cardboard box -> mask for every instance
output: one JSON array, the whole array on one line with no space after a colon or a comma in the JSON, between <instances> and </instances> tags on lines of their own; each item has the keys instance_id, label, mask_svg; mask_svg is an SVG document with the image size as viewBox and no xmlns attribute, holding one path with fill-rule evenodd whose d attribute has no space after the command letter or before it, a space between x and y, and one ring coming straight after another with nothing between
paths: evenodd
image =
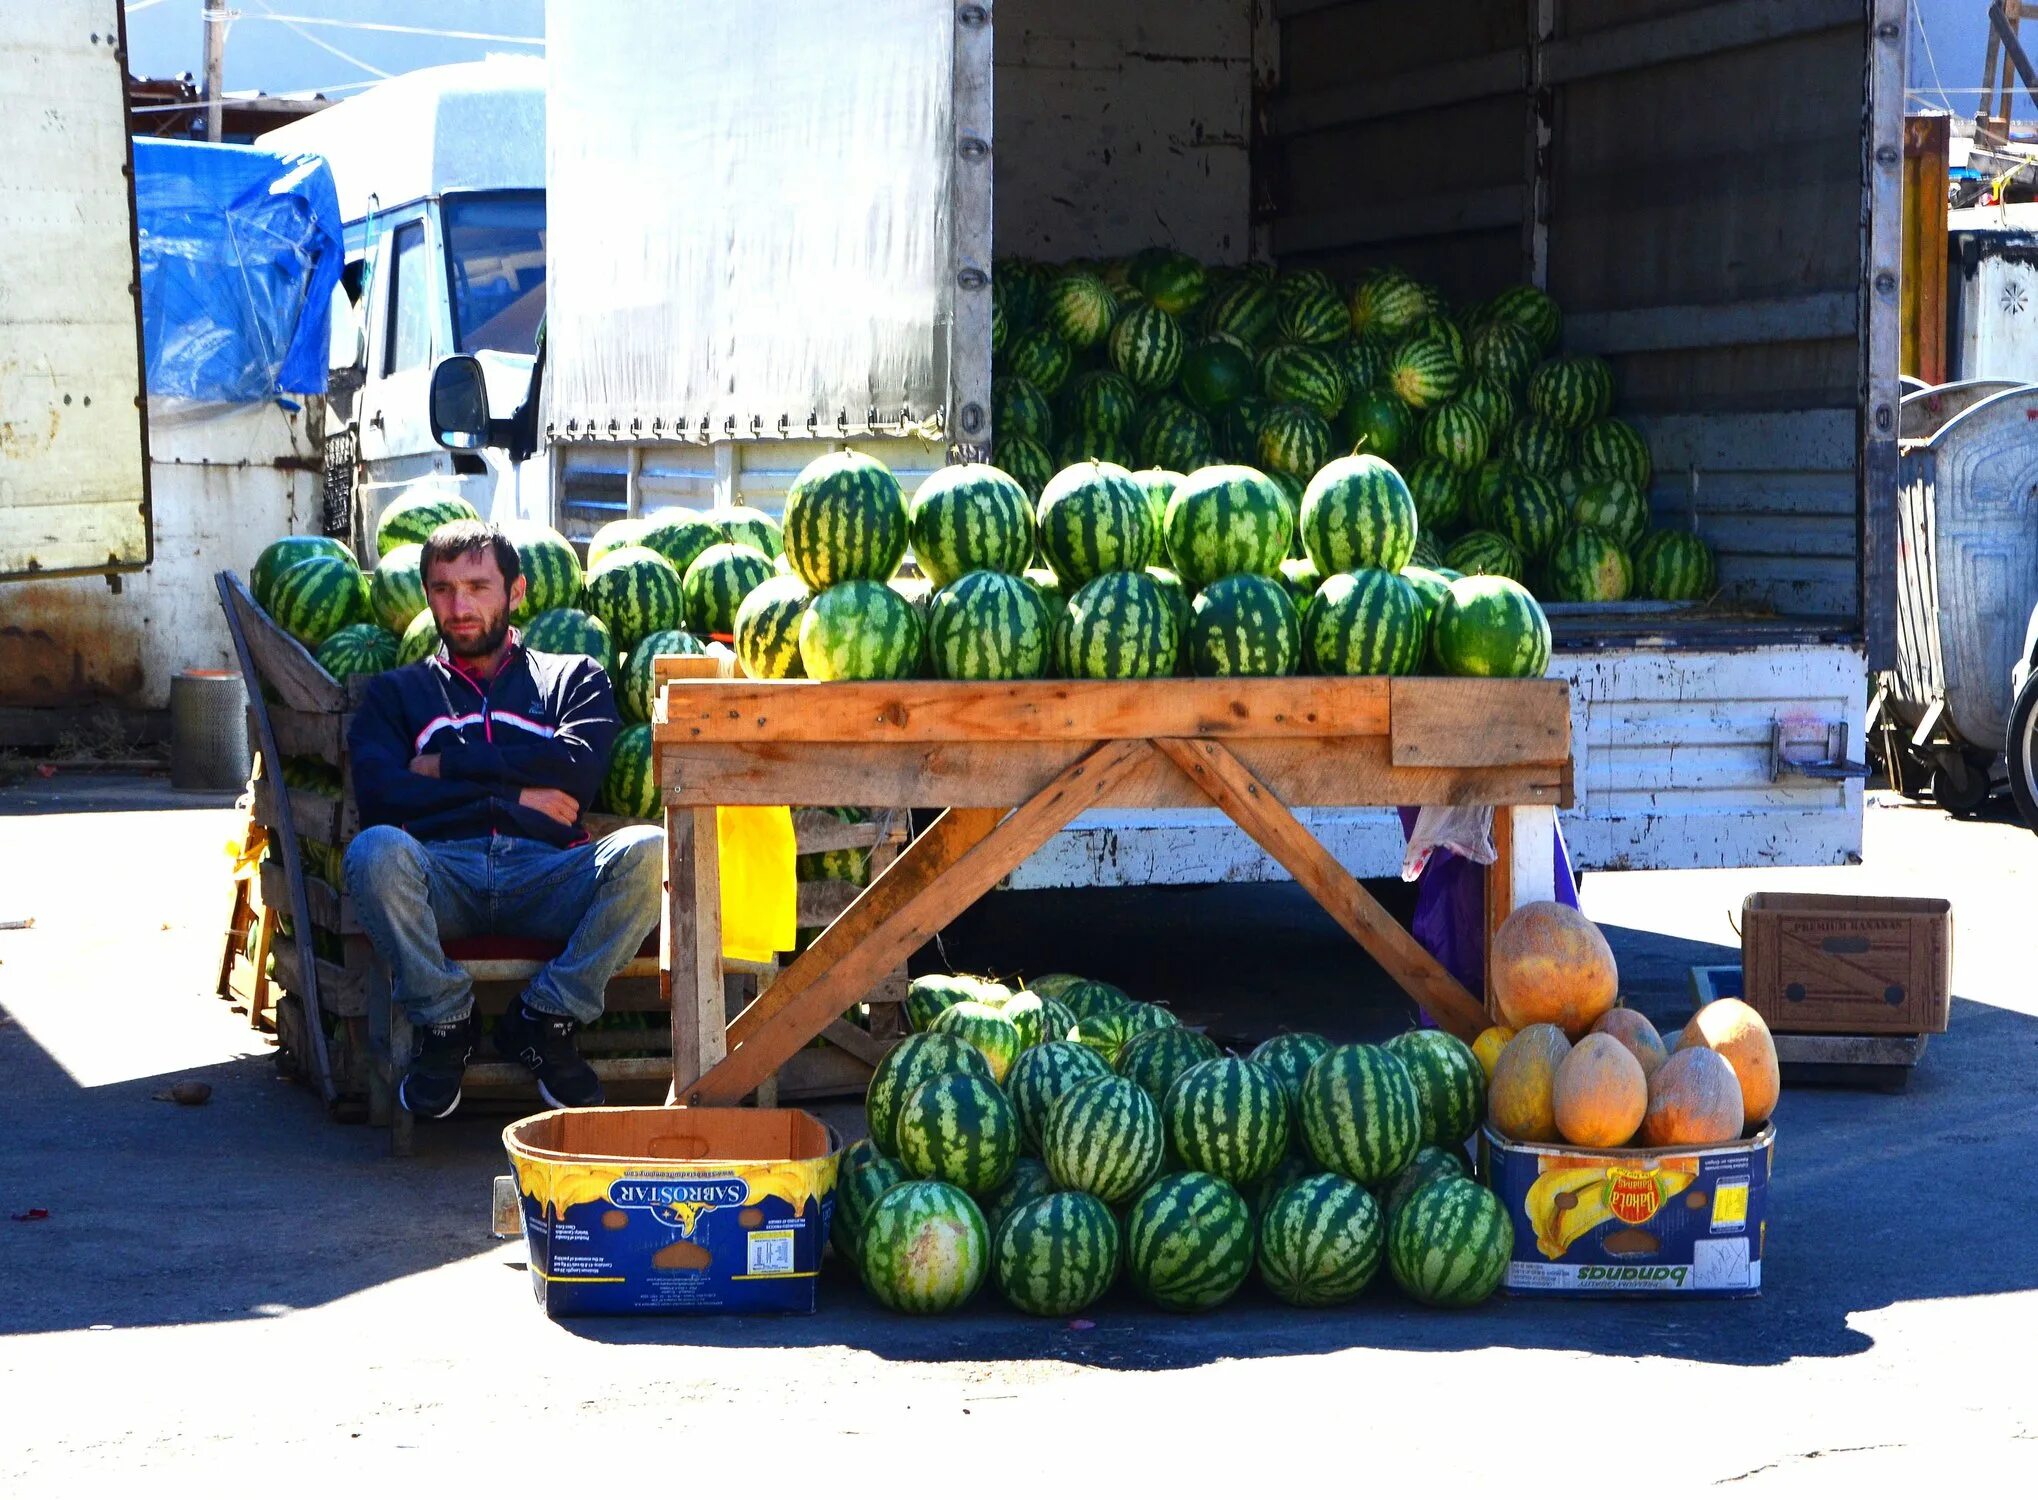
<instances>
[{"instance_id":1,"label":"cardboard box","mask_svg":"<svg viewBox=\"0 0 2038 1500\"><path fill-rule=\"evenodd\" d=\"M1744 998L1777 1033L1912 1034L1945 1032L1950 1007L1951 904L1944 899L1757 893L1745 899L1742 917Z\"/></svg>"},{"instance_id":2,"label":"cardboard box","mask_svg":"<svg viewBox=\"0 0 2038 1500\"><path fill-rule=\"evenodd\" d=\"M840 1142L822 1122L800 1110L677 1108L551 1110L506 1127L503 1138L517 1184L534 1293L548 1314L812 1312L832 1208Z\"/></svg>"},{"instance_id":3,"label":"cardboard box","mask_svg":"<svg viewBox=\"0 0 2038 1500\"><path fill-rule=\"evenodd\" d=\"M1515 1245L1502 1285L1512 1295L1654 1295L1744 1297L1759 1295L1766 1242L1767 1196L1773 1162L1774 1127L1771 1123L1750 1140L1709 1148L1587 1150L1573 1146L1518 1142L1486 1126L1479 1137L1480 1178L1503 1201L1513 1224Z\"/></svg>"}]
</instances>

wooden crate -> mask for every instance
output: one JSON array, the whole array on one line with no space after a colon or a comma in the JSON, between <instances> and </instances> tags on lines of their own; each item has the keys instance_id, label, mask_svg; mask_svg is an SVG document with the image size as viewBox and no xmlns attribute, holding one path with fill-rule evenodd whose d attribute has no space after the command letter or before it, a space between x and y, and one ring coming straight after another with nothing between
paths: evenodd
<instances>
[{"instance_id":1,"label":"wooden crate","mask_svg":"<svg viewBox=\"0 0 2038 1500\"><path fill-rule=\"evenodd\" d=\"M1295 817L1292 807L1380 805L1494 805L1501 857L1487 876L1490 926L1521 902L1550 895L1553 810L1571 797L1569 688L1556 680L1360 679L840 683L661 680L654 727L668 826L667 982L672 999L674 1100L707 1104L738 1103L837 1017L844 1005L1007 875L1074 816L1094 807L1217 806L1257 840L1443 1025L1468 1038L1487 1023L1487 1010L1376 904ZM717 806L821 803L947 808L760 997L732 1019L723 1010L713 814Z\"/></svg>"}]
</instances>

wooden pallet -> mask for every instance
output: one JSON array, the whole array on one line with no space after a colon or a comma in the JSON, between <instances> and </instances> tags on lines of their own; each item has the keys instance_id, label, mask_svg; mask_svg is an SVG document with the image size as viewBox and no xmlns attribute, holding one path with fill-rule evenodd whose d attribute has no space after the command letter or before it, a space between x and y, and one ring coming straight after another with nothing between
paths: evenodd
<instances>
[{"instance_id":1,"label":"wooden pallet","mask_svg":"<svg viewBox=\"0 0 2038 1500\"><path fill-rule=\"evenodd\" d=\"M1903 1092L1926 1050L1928 1033L1868 1034L1796 1033L1771 1032L1781 1074L1785 1084L1879 1089L1885 1092ZM1695 1006L1702 1007L1719 998L1740 998L1744 987L1740 965L1693 966L1691 980Z\"/></svg>"},{"instance_id":2,"label":"wooden pallet","mask_svg":"<svg viewBox=\"0 0 2038 1500\"><path fill-rule=\"evenodd\" d=\"M1094 807L1218 806L1267 851L1442 1024L1467 1039L1487 1024L1487 1010L1367 894L1295 817L1292 807L1379 805L1494 805L1504 850L1489 876L1487 900L1494 921L1523 901L1549 895L1553 810L1572 794L1568 685L1556 680L1360 679L841 683L709 681L660 679L654 729L668 825L667 979L672 1001L675 1101L737 1104L837 1016L845 1003L1002 880L1072 818ZM947 808L754 1003L729 1019L722 1003L715 808L822 801Z\"/></svg>"}]
</instances>

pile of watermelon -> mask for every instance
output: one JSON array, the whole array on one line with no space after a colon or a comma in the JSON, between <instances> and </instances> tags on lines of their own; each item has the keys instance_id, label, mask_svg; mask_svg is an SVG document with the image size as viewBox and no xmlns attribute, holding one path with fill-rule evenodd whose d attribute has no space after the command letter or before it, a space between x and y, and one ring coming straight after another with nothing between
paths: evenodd
<instances>
[{"instance_id":1,"label":"pile of watermelon","mask_svg":"<svg viewBox=\"0 0 2038 1500\"><path fill-rule=\"evenodd\" d=\"M1453 308L1438 289L1393 268L1373 269L1348 286L1315 269L1277 273L1271 266L1206 267L1176 251L1156 247L1126 259L1048 264L1006 259L993 272L994 427L997 463L1038 496L1057 469L1088 461L1177 475L1220 462L1263 469L1298 507L1309 481L1336 455L1372 454L1398 467L1412 492L1422 525L1413 560L1428 567L1514 578L1552 601L1705 600L1717 587L1711 551L1690 531L1650 530L1651 454L1640 432L1614 415L1614 375L1602 359L1562 348L1562 310L1536 287L1508 287L1485 301Z\"/></svg>"},{"instance_id":2,"label":"pile of watermelon","mask_svg":"<svg viewBox=\"0 0 2038 1500\"><path fill-rule=\"evenodd\" d=\"M888 1054L872 1078L866 1104L870 1136L846 1152L836 1190L832 1242L882 1305L909 1314L955 1311L990 1280L1013 1307L1035 1316L1072 1317L1125 1280L1142 1300L1171 1311L1208 1311L1231 1298L1255 1270L1271 1294L1300 1308L1344 1304L1362 1294L1382 1264L1407 1295L1430 1306L1462 1307L1484 1300L1498 1286L1512 1249L1511 1223L1496 1197L1469 1178L1463 1147L1485 1112L1485 1072L1468 1047L1439 1031L1410 1032L1383 1046L1334 1046L1315 1034L1283 1034L1236 1058L1169 1012L1107 983L1056 973L1019 990L975 976L925 976L912 981L906 1008L915 1032Z\"/></svg>"}]
</instances>

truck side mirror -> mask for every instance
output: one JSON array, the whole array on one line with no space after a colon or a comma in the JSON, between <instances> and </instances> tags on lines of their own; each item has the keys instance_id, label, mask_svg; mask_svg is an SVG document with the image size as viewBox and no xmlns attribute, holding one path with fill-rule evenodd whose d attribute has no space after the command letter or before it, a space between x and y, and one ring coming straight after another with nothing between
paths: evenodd
<instances>
[{"instance_id":1,"label":"truck side mirror","mask_svg":"<svg viewBox=\"0 0 2038 1500\"><path fill-rule=\"evenodd\" d=\"M430 424L436 439L442 446L457 451L473 451L496 444L498 424L491 423L485 377L479 361L471 355L459 354L441 360L432 373L429 398Z\"/></svg>"}]
</instances>

